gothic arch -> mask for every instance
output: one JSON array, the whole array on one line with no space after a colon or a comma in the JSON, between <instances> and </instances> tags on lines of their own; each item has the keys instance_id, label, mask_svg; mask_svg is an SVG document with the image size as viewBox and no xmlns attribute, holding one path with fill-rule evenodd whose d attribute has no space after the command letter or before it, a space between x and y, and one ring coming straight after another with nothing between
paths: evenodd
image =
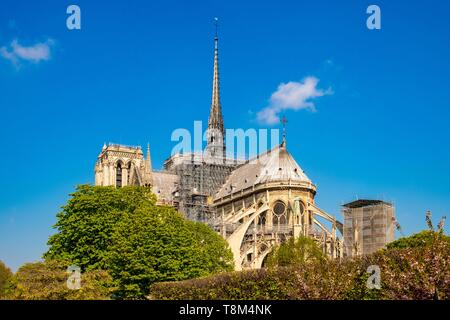
<instances>
[{"instance_id":1,"label":"gothic arch","mask_svg":"<svg viewBox=\"0 0 450 320\"><path fill-rule=\"evenodd\" d=\"M134 166L134 162L130 159L129 160L124 162L124 166L129 169L130 169L133 164Z\"/></svg>"},{"instance_id":2,"label":"gothic arch","mask_svg":"<svg viewBox=\"0 0 450 320\"><path fill-rule=\"evenodd\" d=\"M257 220L257 226L265 227L269 219L267 210L265 211L263 211L258 215Z\"/></svg>"},{"instance_id":3,"label":"gothic arch","mask_svg":"<svg viewBox=\"0 0 450 320\"><path fill-rule=\"evenodd\" d=\"M294 225L299 225L303 224L302 220L305 213L307 209L307 206L303 199L299 197L295 197L292 201L291 203L292 211L292 216ZM297 202L299 205L298 209L297 207Z\"/></svg>"},{"instance_id":4,"label":"gothic arch","mask_svg":"<svg viewBox=\"0 0 450 320\"><path fill-rule=\"evenodd\" d=\"M272 252L272 251L275 246L275 244L273 243L269 243L271 244L267 245L266 249L260 253L258 255L253 262L253 267L256 268L262 268L265 260L270 252Z\"/></svg>"},{"instance_id":5,"label":"gothic arch","mask_svg":"<svg viewBox=\"0 0 450 320\"><path fill-rule=\"evenodd\" d=\"M117 167L120 163L123 169L125 162L122 158L121 158L117 159L114 163L114 168L118 168Z\"/></svg>"},{"instance_id":6,"label":"gothic arch","mask_svg":"<svg viewBox=\"0 0 450 320\"><path fill-rule=\"evenodd\" d=\"M122 187L123 185L124 180L123 173L124 165L123 167L123 162L119 160L120 161L116 161L115 166L115 178L116 184L115 182L116 187Z\"/></svg>"}]
</instances>

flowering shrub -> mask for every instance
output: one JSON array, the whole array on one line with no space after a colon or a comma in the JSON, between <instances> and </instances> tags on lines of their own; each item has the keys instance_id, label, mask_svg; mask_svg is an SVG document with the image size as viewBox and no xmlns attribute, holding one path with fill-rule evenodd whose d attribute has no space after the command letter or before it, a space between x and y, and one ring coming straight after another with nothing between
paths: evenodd
<instances>
[{"instance_id":1,"label":"flowering shrub","mask_svg":"<svg viewBox=\"0 0 450 320\"><path fill-rule=\"evenodd\" d=\"M450 299L450 244L446 241L437 241L430 246L401 249L383 250L372 255L365 257L362 261L363 266L374 264L378 265L381 270L382 292L383 298L392 299Z\"/></svg>"},{"instance_id":2,"label":"flowering shrub","mask_svg":"<svg viewBox=\"0 0 450 320\"><path fill-rule=\"evenodd\" d=\"M165 282L152 285L150 299L258 299L414 299L450 299L450 244L438 238L428 246L400 249L381 250L371 255L356 259L331 260L315 261L303 265L225 273L213 276L177 282ZM367 270L369 265L376 265L380 267L381 273L381 289L369 289L366 284L369 277Z\"/></svg>"}]
</instances>

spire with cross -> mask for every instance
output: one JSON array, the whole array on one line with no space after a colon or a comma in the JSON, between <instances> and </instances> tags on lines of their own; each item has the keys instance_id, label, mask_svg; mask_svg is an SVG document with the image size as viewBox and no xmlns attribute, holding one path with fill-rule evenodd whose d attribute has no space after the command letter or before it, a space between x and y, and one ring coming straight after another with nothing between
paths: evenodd
<instances>
[{"instance_id":1,"label":"spire with cross","mask_svg":"<svg viewBox=\"0 0 450 320\"><path fill-rule=\"evenodd\" d=\"M218 17L216 17L214 18L215 32L215 40L219 39L218 38Z\"/></svg>"},{"instance_id":2,"label":"spire with cross","mask_svg":"<svg viewBox=\"0 0 450 320\"><path fill-rule=\"evenodd\" d=\"M225 141L224 143L225 133L224 124L220 100L219 66L218 51L218 36L217 32L218 28L218 19L216 16L214 19L215 30L214 47L214 61L213 72L212 95L212 99L208 124L208 131L207 135L208 139L206 150L212 155L225 155Z\"/></svg>"}]
</instances>

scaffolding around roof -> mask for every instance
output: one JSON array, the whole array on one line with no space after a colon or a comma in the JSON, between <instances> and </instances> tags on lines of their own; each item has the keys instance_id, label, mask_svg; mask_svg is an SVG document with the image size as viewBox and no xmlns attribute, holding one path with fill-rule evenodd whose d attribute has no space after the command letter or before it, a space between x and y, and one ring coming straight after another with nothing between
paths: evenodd
<instances>
[{"instance_id":1,"label":"scaffolding around roof","mask_svg":"<svg viewBox=\"0 0 450 320\"><path fill-rule=\"evenodd\" d=\"M182 159L177 159L177 161L166 161L165 169L169 172L176 174L179 178L178 184L175 192L174 201L178 209L185 214L186 218L196 221L199 221L210 224L212 220L212 197L224 183L236 166L235 162L226 161L220 162L200 162L197 157L191 157L187 156Z\"/></svg>"}]
</instances>

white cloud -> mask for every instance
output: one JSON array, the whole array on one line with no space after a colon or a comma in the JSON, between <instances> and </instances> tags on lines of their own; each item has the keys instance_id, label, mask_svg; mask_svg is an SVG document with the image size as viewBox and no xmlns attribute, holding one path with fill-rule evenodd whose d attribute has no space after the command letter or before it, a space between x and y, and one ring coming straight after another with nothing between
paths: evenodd
<instances>
[{"instance_id":1,"label":"white cloud","mask_svg":"<svg viewBox=\"0 0 450 320\"><path fill-rule=\"evenodd\" d=\"M316 88L319 81L316 77L307 77L299 82L291 81L287 83L281 83L276 90L271 96L269 105L257 113L257 119L259 123L271 125L278 123L280 120L279 113L285 110L293 110L308 109L315 112L315 105L311 100L315 98L330 94L332 94L331 89L325 90Z\"/></svg>"},{"instance_id":2,"label":"white cloud","mask_svg":"<svg viewBox=\"0 0 450 320\"><path fill-rule=\"evenodd\" d=\"M38 63L41 61L49 60L51 57L51 47L54 42L52 39L48 39L44 42L39 42L29 46L24 46L20 44L17 39L14 39L9 46L4 46L0 48L0 56L10 61L17 66L21 61L26 61L34 63Z\"/></svg>"},{"instance_id":3,"label":"white cloud","mask_svg":"<svg viewBox=\"0 0 450 320\"><path fill-rule=\"evenodd\" d=\"M7 47L1 47L0 50L0 56L11 61L13 64L17 64L17 58L15 54L11 52L10 52L5 48Z\"/></svg>"}]
</instances>

